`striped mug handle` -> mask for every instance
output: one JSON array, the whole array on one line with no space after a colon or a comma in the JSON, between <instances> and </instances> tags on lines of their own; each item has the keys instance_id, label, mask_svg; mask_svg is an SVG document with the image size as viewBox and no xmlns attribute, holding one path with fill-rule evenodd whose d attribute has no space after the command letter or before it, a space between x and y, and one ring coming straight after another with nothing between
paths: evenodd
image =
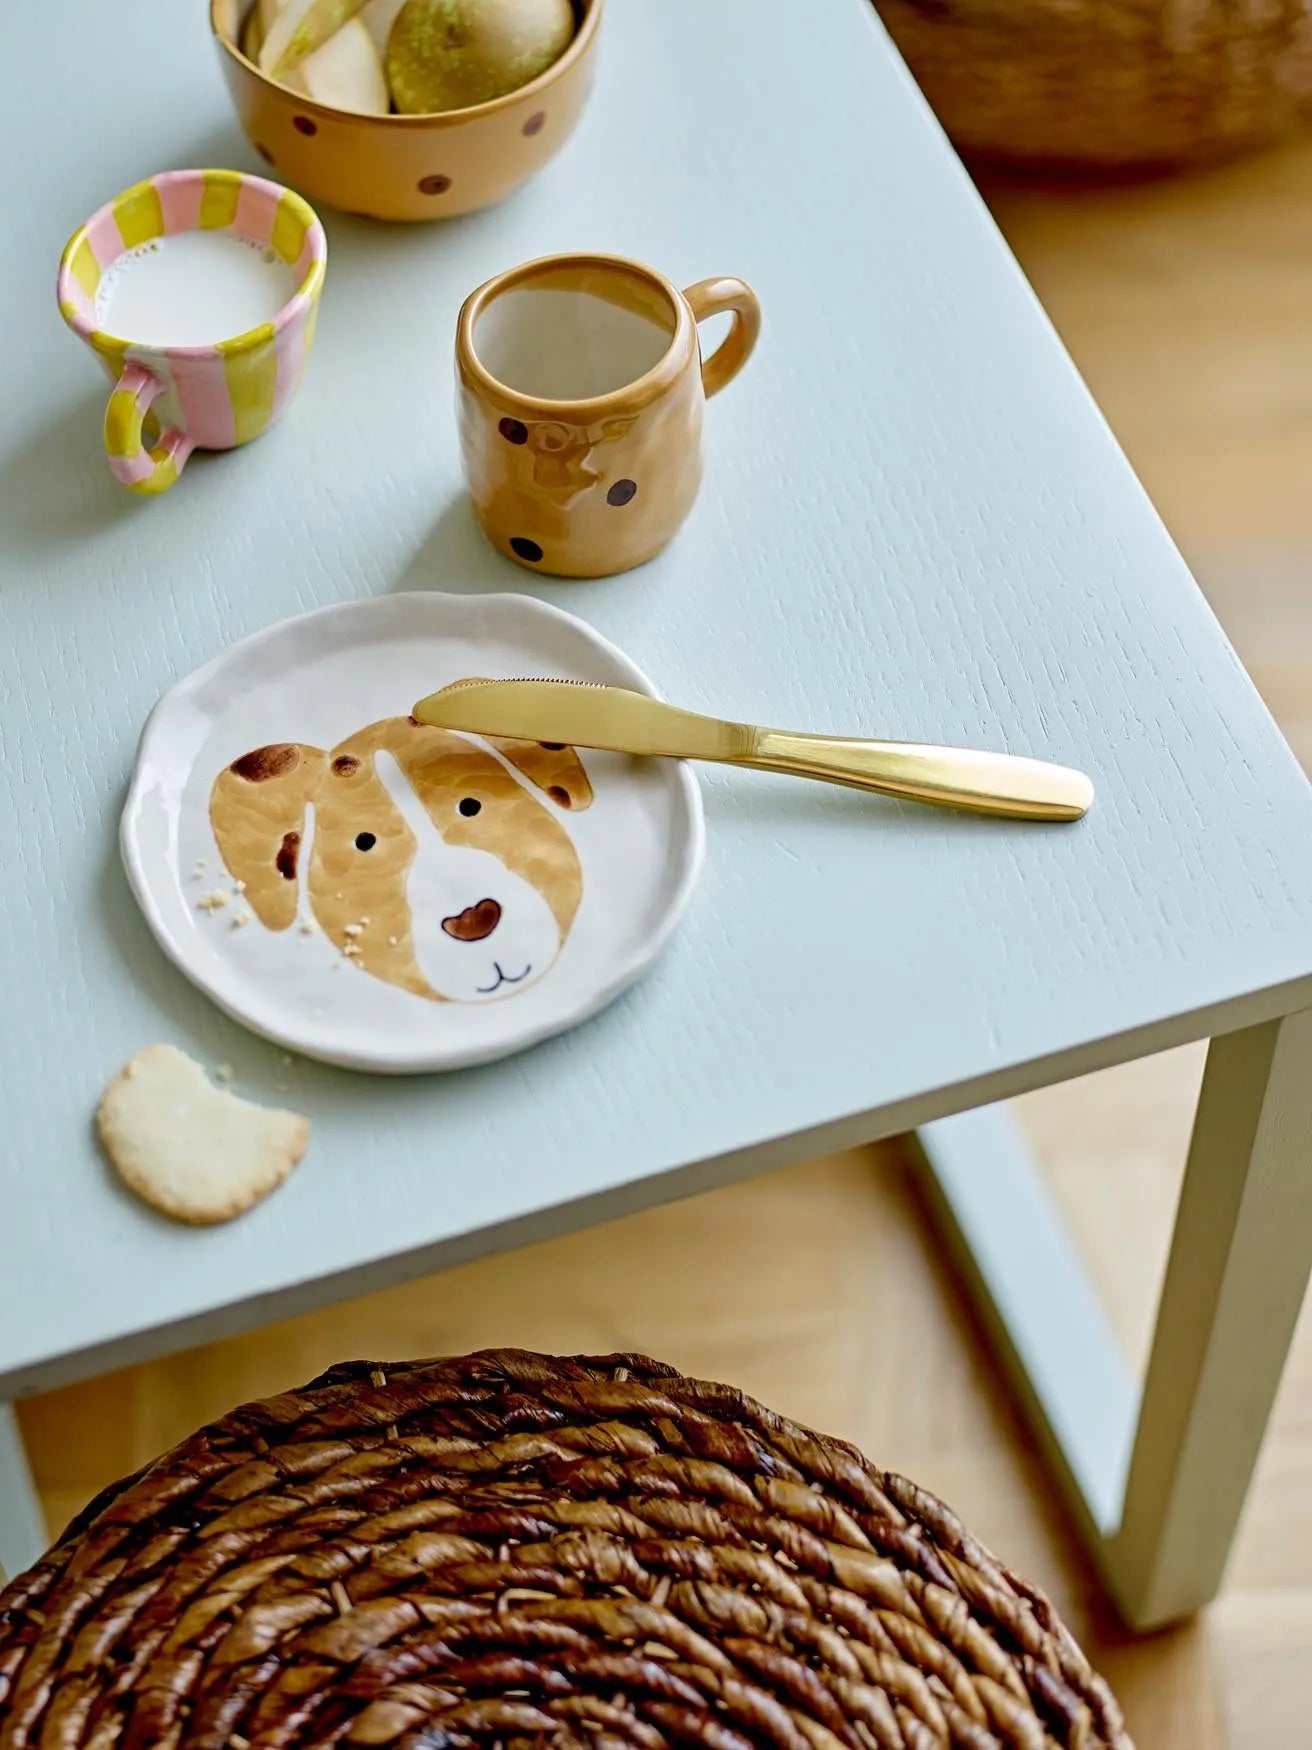
<instances>
[{"instance_id":1,"label":"striped mug handle","mask_svg":"<svg viewBox=\"0 0 1312 1750\"><path fill-rule=\"evenodd\" d=\"M176 481L193 447L192 441L177 426L166 429L152 448L144 449L143 426L146 414L166 385L140 362L130 361L125 366L109 399L104 422L104 440L111 470L124 487L139 494L157 494L170 488Z\"/></svg>"}]
</instances>

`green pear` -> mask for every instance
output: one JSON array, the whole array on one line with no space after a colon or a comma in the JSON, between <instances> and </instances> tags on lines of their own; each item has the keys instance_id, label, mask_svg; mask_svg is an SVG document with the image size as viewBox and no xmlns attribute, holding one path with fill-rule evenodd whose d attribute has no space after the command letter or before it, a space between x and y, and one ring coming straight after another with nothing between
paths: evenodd
<instances>
[{"instance_id":1,"label":"green pear","mask_svg":"<svg viewBox=\"0 0 1312 1750\"><path fill-rule=\"evenodd\" d=\"M413 114L461 109L488 102L533 81L559 57L574 34L575 18L569 0L406 0L398 12L388 40L386 66L393 99L399 112Z\"/></svg>"}]
</instances>

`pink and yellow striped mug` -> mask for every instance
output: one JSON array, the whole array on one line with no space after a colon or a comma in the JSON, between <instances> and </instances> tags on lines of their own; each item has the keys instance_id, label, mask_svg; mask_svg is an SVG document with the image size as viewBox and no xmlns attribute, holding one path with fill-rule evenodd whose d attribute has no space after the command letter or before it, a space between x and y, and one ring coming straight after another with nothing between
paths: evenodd
<instances>
[{"instance_id":1,"label":"pink and yellow striped mug","mask_svg":"<svg viewBox=\"0 0 1312 1750\"><path fill-rule=\"evenodd\" d=\"M263 178L225 169L164 172L132 187L101 208L68 240L58 276L58 304L66 322L97 354L114 384L105 416L105 444L112 472L130 491L153 494L172 487L193 449L233 449L262 433L281 412L297 389L312 342L326 262L326 238L315 212L302 197ZM233 336L216 334L211 344L161 344L158 336L115 336L97 325L97 295L104 275L126 256L158 240L189 231L227 231L287 264L295 290L273 318Z\"/></svg>"}]
</instances>

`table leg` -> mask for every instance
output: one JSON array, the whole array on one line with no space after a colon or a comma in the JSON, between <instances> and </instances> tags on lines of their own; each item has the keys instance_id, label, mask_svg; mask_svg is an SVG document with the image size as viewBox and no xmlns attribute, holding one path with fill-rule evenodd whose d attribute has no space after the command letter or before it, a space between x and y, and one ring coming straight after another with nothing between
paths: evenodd
<instances>
[{"instance_id":1,"label":"table leg","mask_svg":"<svg viewBox=\"0 0 1312 1750\"><path fill-rule=\"evenodd\" d=\"M1120 1526L1108 1554L1132 1618L1159 1623L1198 1608L1217 1592L1272 1406L1312 1265L1312 1011L1213 1040L1210 1048L1147 1371Z\"/></svg>"},{"instance_id":2,"label":"table leg","mask_svg":"<svg viewBox=\"0 0 1312 1750\"><path fill-rule=\"evenodd\" d=\"M29 1566L46 1548L47 1540L43 1516L32 1480L16 1416L10 1404L0 1402L0 1578L6 1572L12 1575Z\"/></svg>"},{"instance_id":3,"label":"table leg","mask_svg":"<svg viewBox=\"0 0 1312 1750\"><path fill-rule=\"evenodd\" d=\"M1312 1015L1312 1010L1214 1039L1210 1047L1145 1381L1138 1397L1039 1176L1003 1113L990 1109L928 1126L918 1135L932 1201L1050 1456L1109 1590L1129 1623L1144 1630L1190 1613L1212 1599L1219 1587L1312 1266Z\"/></svg>"}]
</instances>

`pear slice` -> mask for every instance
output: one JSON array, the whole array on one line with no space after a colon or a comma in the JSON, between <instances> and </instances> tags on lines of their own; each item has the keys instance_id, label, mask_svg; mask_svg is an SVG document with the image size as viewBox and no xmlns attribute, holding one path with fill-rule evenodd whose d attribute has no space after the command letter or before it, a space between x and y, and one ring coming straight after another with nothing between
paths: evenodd
<instances>
[{"instance_id":1,"label":"pear slice","mask_svg":"<svg viewBox=\"0 0 1312 1750\"><path fill-rule=\"evenodd\" d=\"M258 66L260 54L265 36L265 27L263 21L262 10L259 5L253 5L246 17L241 29L238 40L238 47L247 60Z\"/></svg>"},{"instance_id":2,"label":"pear slice","mask_svg":"<svg viewBox=\"0 0 1312 1750\"><path fill-rule=\"evenodd\" d=\"M325 107L357 113L382 114L389 112L390 98L381 60L365 25L357 18L352 18L295 69L285 82Z\"/></svg>"},{"instance_id":3,"label":"pear slice","mask_svg":"<svg viewBox=\"0 0 1312 1750\"><path fill-rule=\"evenodd\" d=\"M380 58L385 58L388 39L397 14L405 0L367 0L359 16L369 33Z\"/></svg>"},{"instance_id":4,"label":"pear slice","mask_svg":"<svg viewBox=\"0 0 1312 1750\"><path fill-rule=\"evenodd\" d=\"M288 75L325 44L362 8L365 0L284 0L265 38L260 54L259 69L276 80L288 83Z\"/></svg>"}]
</instances>

